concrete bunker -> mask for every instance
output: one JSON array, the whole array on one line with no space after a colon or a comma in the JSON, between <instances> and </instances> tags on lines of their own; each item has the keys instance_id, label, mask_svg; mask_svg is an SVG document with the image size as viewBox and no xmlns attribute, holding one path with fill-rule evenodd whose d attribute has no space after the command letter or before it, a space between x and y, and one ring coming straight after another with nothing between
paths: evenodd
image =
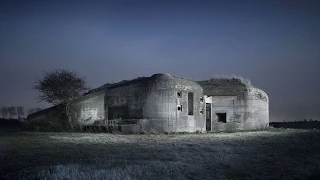
<instances>
[{"instance_id":1,"label":"concrete bunker","mask_svg":"<svg viewBox=\"0 0 320 180\"><path fill-rule=\"evenodd\" d=\"M107 128L109 127L120 130L125 133L134 133L149 132L156 133L179 132L213 132L263 129L268 127L269 121L269 100L267 94L263 91L255 87L249 82L239 79L212 79L205 81L193 81L172 76L168 74L156 74L150 77L142 77L128 81L124 81L113 84L106 84L98 88L92 90L85 95L72 102L78 107L79 115L79 124L82 126L99 126ZM31 115L27 118L31 122L42 117L51 118L51 116L45 116L51 111L50 108L40 113ZM52 119L47 121L50 122L56 121Z\"/></svg>"}]
</instances>

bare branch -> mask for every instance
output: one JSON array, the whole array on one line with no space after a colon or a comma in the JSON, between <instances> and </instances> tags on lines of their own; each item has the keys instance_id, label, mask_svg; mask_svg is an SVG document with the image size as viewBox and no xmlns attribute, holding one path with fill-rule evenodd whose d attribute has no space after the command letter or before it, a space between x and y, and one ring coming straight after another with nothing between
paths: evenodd
<instances>
[{"instance_id":1,"label":"bare branch","mask_svg":"<svg viewBox=\"0 0 320 180\"><path fill-rule=\"evenodd\" d=\"M17 106L17 115L19 119L24 115L24 107L22 106Z\"/></svg>"},{"instance_id":2,"label":"bare branch","mask_svg":"<svg viewBox=\"0 0 320 180\"><path fill-rule=\"evenodd\" d=\"M11 120L13 116L17 115L17 111L15 106L12 106L8 108L8 112L10 117Z\"/></svg>"},{"instance_id":3,"label":"bare branch","mask_svg":"<svg viewBox=\"0 0 320 180\"><path fill-rule=\"evenodd\" d=\"M45 72L42 78L38 80L37 81L34 87L34 89L38 91L41 94L38 96L38 100L47 102L56 105L69 102L74 99L78 97L84 93L89 89L86 85L84 78L78 76L75 72L62 69L57 69L47 72Z\"/></svg>"},{"instance_id":4,"label":"bare branch","mask_svg":"<svg viewBox=\"0 0 320 180\"><path fill-rule=\"evenodd\" d=\"M7 117L8 113L8 107L1 107L0 112L2 115L3 119Z\"/></svg>"},{"instance_id":5,"label":"bare branch","mask_svg":"<svg viewBox=\"0 0 320 180\"><path fill-rule=\"evenodd\" d=\"M77 126L77 119L76 112L77 114L76 108L72 105L71 101L84 94L89 88L86 84L86 82L84 78L78 76L75 72L62 69L57 69L47 72L45 72L42 78L37 81L34 87L39 93L38 100L47 102L56 105L63 104L65 107L63 112L68 120L71 130L74 130Z\"/></svg>"}]
</instances>

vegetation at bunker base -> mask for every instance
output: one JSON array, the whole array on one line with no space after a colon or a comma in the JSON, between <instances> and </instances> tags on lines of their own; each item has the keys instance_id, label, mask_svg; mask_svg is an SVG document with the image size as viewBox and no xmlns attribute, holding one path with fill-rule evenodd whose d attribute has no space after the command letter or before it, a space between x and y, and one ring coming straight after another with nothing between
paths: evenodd
<instances>
[{"instance_id":1,"label":"vegetation at bunker base","mask_svg":"<svg viewBox=\"0 0 320 180\"><path fill-rule=\"evenodd\" d=\"M320 130L271 129L267 131L230 133L167 135L136 135L73 133L51 133L27 132L1 133L0 140L0 177L10 179L41 179L45 178L50 179L295 179L315 178L320 175Z\"/></svg>"}]
</instances>

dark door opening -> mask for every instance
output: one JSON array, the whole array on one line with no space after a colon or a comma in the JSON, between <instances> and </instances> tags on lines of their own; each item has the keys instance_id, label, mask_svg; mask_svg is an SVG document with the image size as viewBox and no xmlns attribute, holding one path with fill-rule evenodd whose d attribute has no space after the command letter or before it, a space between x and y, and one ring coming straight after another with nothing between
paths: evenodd
<instances>
[{"instance_id":1,"label":"dark door opening","mask_svg":"<svg viewBox=\"0 0 320 180\"><path fill-rule=\"evenodd\" d=\"M218 122L226 123L226 113L216 113L216 114L218 117Z\"/></svg>"},{"instance_id":2,"label":"dark door opening","mask_svg":"<svg viewBox=\"0 0 320 180\"><path fill-rule=\"evenodd\" d=\"M108 118L109 120L116 119L127 119L128 117L129 112L128 110L128 106L120 106L116 107L108 107Z\"/></svg>"},{"instance_id":3,"label":"dark door opening","mask_svg":"<svg viewBox=\"0 0 320 180\"><path fill-rule=\"evenodd\" d=\"M212 126L211 117L211 103L206 103L206 131L211 131L211 124Z\"/></svg>"},{"instance_id":4,"label":"dark door opening","mask_svg":"<svg viewBox=\"0 0 320 180\"><path fill-rule=\"evenodd\" d=\"M193 100L194 97L192 92L189 92L188 95L188 115L194 115L194 111Z\"/></svg>"}]
</instances>

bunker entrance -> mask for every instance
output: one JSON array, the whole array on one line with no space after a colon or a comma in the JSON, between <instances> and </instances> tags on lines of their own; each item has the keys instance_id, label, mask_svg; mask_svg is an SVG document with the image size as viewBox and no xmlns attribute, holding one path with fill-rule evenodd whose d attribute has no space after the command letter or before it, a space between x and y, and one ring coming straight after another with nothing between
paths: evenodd
<instances>
[{"instance_id":1,"label":"bunker entrance","mask_svg":"<svg viewBox=\"0 0 320 180\"><path fill-rule=\"evenodd\" d=\"M216 114L218 117L218 122L226 123L226 113L216 113Z\"/></svg>"},{"instance_id":2,"label":"bunker entrance","mask_svg":"<svg viewBox=\"0 0 320 180\"><path fill-rule=\"evenodd\" d=\"M189 92L188 95L188 115L194 115L194 113L193 108L194 110L193 104L193 100L194 96L192 92Z\"/></svg>"},{"instance_id":3,"label":"bunker entrance","mask_svg":"<svg viewBox=\"0 0 320 180\"><path fill-rule=\"evenodd\" d=\"M128 106L120 106L116 107L108 107L108 118L109 120L116 119L127 119L128 117Z\"/></svg>"},{"instance_id":4,"label":"bunker entrance","mask_svg":"<svg viewBox=\"0 0 320 180\"><path fill-rule=\"evenodd\" d=\"M206 131L211 131L211 123L212 125L211 120L211 103L206 103Z\"/></svg>"}]
</instances>

